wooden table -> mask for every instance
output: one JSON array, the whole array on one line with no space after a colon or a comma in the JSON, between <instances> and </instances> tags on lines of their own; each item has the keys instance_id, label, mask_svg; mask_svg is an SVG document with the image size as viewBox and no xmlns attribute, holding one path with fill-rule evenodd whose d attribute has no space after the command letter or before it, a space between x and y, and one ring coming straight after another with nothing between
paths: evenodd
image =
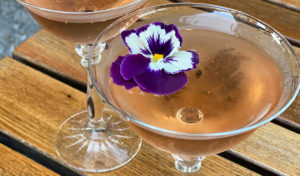
<instances>
[{"instance_id":1,"label":"wooden table","mask_svg":"<svg viewBox=\"0 0 300 176\"><path fill-rule=\"evenodd\" d=\"M75 112L85 108L85 94L86 70L80 66L79 58L73 49L74 45L60 39L45 31L41 30L18 47L13 52L14 59L7 57L0 61L0 143L0 175L78 175L145 176L171 176L179 174L174 167L172 158L166 153L160 151L145 143L136 158L131 162L118 170L103 174L82 173L63 164L58 158L53 148L54 137L57 128L66 118ZM248 139L232 149L219 155L207 157L204 161L201 171L195 175L252 175L300 175L300 107L300 97L298 97L292 106L281 117L262 127ZM300 14L292 9L282 7L264 0L251 0L251 3L268 6L279 9L283 13L290 13L295 15L294 20L286 19L280 22L267 17L269 9L265 14L268 23L274 22L274 26L284 34L291 38L296 52L300 57L300 49L297 43L300 38L298 28L293 28L299 24ZM252 8L245 8L248 1L221 1L215 0L216 4L229 6L244 11ZM154 0L149 3L171 3L166 0ZM257 16L263 15L263 13L251 12ZM191 0L199 2L208 2L204 0Z\"/></svg>"}]
</instances>

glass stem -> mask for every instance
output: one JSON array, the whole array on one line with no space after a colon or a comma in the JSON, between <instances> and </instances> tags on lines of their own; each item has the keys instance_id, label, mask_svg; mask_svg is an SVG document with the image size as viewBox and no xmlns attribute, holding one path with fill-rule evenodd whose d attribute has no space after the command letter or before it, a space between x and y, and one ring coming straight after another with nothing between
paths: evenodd
<instances>
[{"instance_id":1,"label":"glass stem","mask_svg":"<svg viewBox=\"0 0 300 176\"><path fill-rule=\"evenodd\" d=\"M82 57L81 60L81 65L86 68L88 67L88 58L89 52L92 46L91 44L77 44L75 48L75 52L76 51L78 55Z\"/></svg>"},{"instance_id":2,"label":"glass stem","mask_svg":"<svg viewBox=\"0 0 300 176\"><path fill-rule=\"evenodd\" d=\"M82 57L81 60L81 65L86 68L88 67L88 60L90 52L91 49L93 45L91 44L77 44L75 48L75 52L76 51L78 55ZM92 60L93 64L97 64L100 61L101 57L101 53L106 45L106 43L104 42L102 43L101 43L97 46L95 46L94 52L92 55Z\"/></svg>"},{"instance_id":3,"label":"glass stem","mask_svg":"<svg viewBox=\"0 0 300 176\"><path fill-rule=\"evenodd\" d=\"M88 77L87 92L87 108L89 116L91 120L91 123L95 124L103 122L103 113L104 103L102 99L98 94L96 89L93 84L91 78L88 73L87 79Z\"/></svg>"},{"instance_id":4,"label":"glass stem","mask_svg":"<svg viewBox=\"0 0 300 176\"><path fill-rule=\"evenodd\" d=\"M202 160L206 157L196 157L192 156L178 155L172 154L172 155L175 160L175 167L181 172L181 176L193 176L195 172L199 170L201 166L201 164Z\"/></svg>"},{"instance_id":5,"label":"glass stem","mask_svg":"<svg viewBox=\"0 0 300 176\"><path fill-rule=\"evenodd\" d=\"M88 72L87 73L87 108L90 119L89 127L92 129L105 130L106 126L105 122L103 118L103 113L104 103L102 99L97 93L97 91L93 84L90 76ZM92 45L93 44L77 44L75 49L78 55L82 57L81 61L81 65L86 68L88 67L88 63L89 53L91 49ZM95 49L96 52L92 54L92 64L96 64L100 61L101 57L101 54L100 54L103 50L105 46L105 43L101 43L98 47L100 49Z\"/></svg>"}]
</instances>

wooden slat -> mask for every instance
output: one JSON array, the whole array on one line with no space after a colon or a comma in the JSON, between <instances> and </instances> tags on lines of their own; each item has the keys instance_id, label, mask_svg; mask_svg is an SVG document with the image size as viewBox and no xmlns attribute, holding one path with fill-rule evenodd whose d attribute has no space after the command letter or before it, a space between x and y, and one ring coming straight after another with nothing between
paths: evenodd
<instances>
[{"instance_id":1,"label":"wooden slat","mask_svg":"<svg viewBox=\"0 0 300 176\"><path fill-rule=\"evenodd\" d=\"M265 126L260 128L248 139L237 146L233 148L233 150L243 155L265 164L269 166L274 169L278 170L289 175L299 176L300 174L300 135L272 123L270 123Z\"/></svg>"},{"instance_id":2,"label":"wooden slat","mask_svg":"<svg viewBox=\"0 0 300 176\"><path fill-rule=\"evenodd\" d=\"M300 31L299 33L300 25L300 14L299 12L282 7L270 2L262 0L229 0L231 1L225 0L213 0L215 1L207 0L180 0L182 1L186 1L200 3L206 3L218 5L227 7L239 10L249 14L267 23L272 26L284 35L296 39L300 43Z\"/></svg>"},{"instance_id":3,"label":"wooden slat","mask_svg":"<svg viewBox=\"0 0 300 176\"><path fill-rule=\"evenodd\" d=\"M266 1L276 4L280 6L294 10L298 12L300 12L300 1L298 0L266 0Z\"/></svg>"},{"instance_id":4,"label":"wooden slat","mask_svg":"<svg viewBox=\"0 0 300 176\"><path fill-rule=\"evenodd\" d=\"M57 158L53 148L54 137L57 128L69 115L85 107L85 94L62 83L31 68L9 58L6 58L0 61L0 81L1 85L0 94L1 99L0 104L0 128L8 133L40 150L53 158ZM147 176L160 175L165 176L179 174L175 169L173 165L173 160L168 154L155 149L149 145L144 143L140 152L134 160L124 167L115 171L103 174L104 175L118 176L120 175L129 176L140 175ZM196 175L257 175L257 174L223 158L218 156L210 156L204 162L201 172Z\"/></svg>"},{"instance_id":5,"label":"wooden slat","mask_svg":"<svg viewBox=\"0 0 300 176\"><path fill-rule=\"evenodd\" d=\"M86 81L86 69L82 68L79 62L79 58L73 49L69 49L73 46L64 41L59 39L53 35L43 30L41 30L18 47L13 52L14 57L24 60L37 66L48 70L49 72L56 73L71 80L79 80L83 85ZM282 116L284 118L294 122L300 125L300 94L294 103ZM300 59L300 47L294 47L295 51ZM53 59L53 62L50 60ZM51 52L56 51L58 52Z\"/></svg>"},{"instance_id":6,"label":"wooden slat","mask_svg":"<svg viewBox=\"0 0 300 176\"><path fill-rule=\"evenodd\" d=\"M300 1L298 0L276 0L282 2L283 3L292 5L297 7L300 8Z\"/></svg>"},{"instance_id":7,"label":"wooden slat","mask_svg":"<svg viewBox=\"0 0 300 176\"><path fill-rule=\"evenodd\" d=\"M2 144L0 144L0 175L3 176L38 176L36 175L43 176L52 176L59 175L54 172L46 168L39 164L24 156L7 147Z\"/></svg>"},{"instance_id":8,"label":"wooden slat","mask_svg":"<svg viewBox=\"0 0 300 176\"><path fill-rule=\"evenodd\" d=\"M38 67L43 68L54 74L71 80L76 82L77 81L81 82L82 84L86 83L86 69L80 65L80 58L75 51L75 45L58 38L44 30L41 30L26 41L16 48L13 52L14 57L23 59L27 62L32 64Z\"/></svg>"},{"instance_id":9,"label":"wooden slat","mask_svg":"<svg viewBox=\"0 0 300 176\"><path fill-rule=\"evenodd\" d=\"M151 6L161 4L165 4L172 3L172 1L166 0L147 0L147 6Z\"/></svg>"}]
</instances>

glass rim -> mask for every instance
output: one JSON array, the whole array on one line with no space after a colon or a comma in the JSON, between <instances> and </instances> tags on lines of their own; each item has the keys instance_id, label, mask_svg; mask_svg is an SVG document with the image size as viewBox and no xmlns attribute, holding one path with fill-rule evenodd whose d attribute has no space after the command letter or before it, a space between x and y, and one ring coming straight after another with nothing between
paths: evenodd
<instances>
[{"instance_id":1,"label":"glass rim","mask_svg":"<svg viewBox=\"0 0 300 176\"><path fill-rule=\"evenodd\" d=\"M123 9L124 8L129 7L138 3L145 1L146 0L135 0L135 1L125 5L119 7L108 9L95 11L89 12L77 12L63 11L55 10L39 7L24 1L25 0L15 0L24 6L26 7L26 6L47 12L55 13L60 14L77 15L89 15L103 13L111 12Z\"/></svg>"},{"instance_id":2,"label":"glass rim","mask_svg":"<svg viewBox=\"0 0 300 176\"><path fill-rule=\"evenodd\" d=\"M240 11L226 7L209 4L201 3L174 3L172 4L165 4L147 7L138 10L130 13L120 18L114 22L102 31L94 42L89 54L88 71L91 78L92 82L96 89L98 93L108 105L109 105L115 110L121 114L125 116L131 121L139 126L144 127L150 130L155 133L162 132L164 136L180 138L181 139L189 139L193 140L201 138L201 137L206 138L216 138L227 137L243 133L248 131L253 130L269 122L277 117L285 111L293 102L298 94L300 87L300 78L298 75L298 84L292 96L284 106L280 108L277 112L270 117L264 120L245 127L228 131L223 132L209 133L186 133L169 130L158 127L145 123L134 118L128 115L117 108L107 100L106 95L105 97L96 83L95 84L95 79L92 73L91 57L96 44L100 42L103 35L107 33L113 27L126 19L131 17L141 12L147 12L168 7L177 7L181 6L192 7L213 8L217 10L225 10L229 13L235 12L242 15L252 19L262 24L272 32L276 33L292 53L293 57L296 59L296 63L297 69L300 74L300 66L299 59L296 54L291 45L284 36L272 27L266 23L252 16Z\"/></svg>"}]
</instances>

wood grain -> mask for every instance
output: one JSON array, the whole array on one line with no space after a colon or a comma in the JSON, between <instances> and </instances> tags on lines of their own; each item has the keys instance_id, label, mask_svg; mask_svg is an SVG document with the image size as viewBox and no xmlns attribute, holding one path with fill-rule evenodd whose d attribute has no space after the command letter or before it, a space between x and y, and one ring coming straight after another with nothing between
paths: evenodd
<instances>
[{"instance_id":1,"label":"wood grain","mask_svg":"<svg viewBox=\"0 0 300 176\"><path fill-rule=\"evenodd\" d=\"M298 0L265 0L267 1L278 5L283 7L291 9L292 10L296 10L294 11L300 12L300 1Z\"/></svg>"},{"instance_id":2,"label":"wood grain","mask_svg":"<svg viewBox=\"0 0 300 176\"><path fill-rule=\"evenodd\" d=\"M227 7L239 10L249 14L267 23L276 29L284 35L297 40L300 41L300 31L299 33L300 25L300 13L277 5L263 0L232 0L228 1L224 0L213 0L215 1L207 0L180 0L182 1L186 1L200 3L205 3L218 5Z\"/></svg>"},{"instance_id":3,"label":"wood grain","mask_svg":"<svg viewBox=\"0 0 300 176\"><path fill-rule=\"evenodd\" d=\"M150 6L162 4L166 4L173 3L171 1L167 0L147 0L147 6Z\"/></svg>"},{"instance_id":4,"label":"wood grain","mask_svg":"<svg viewBox=\"0 0 300 176\"><path fill-rule=\"evenodd\" d=\"M9 58L6 58L0 61L0 81L1 85L0 94L1 99L0 104L0 128L14 136L19 140L28 143L33 147L47 154L54 159L57 158L56 154L53 149L54 136L57 128L66 118L75 112L85 107L85 94L31 68ZM120 169L102 175L117 176L132 176L136 175L151 176L170 176L180 174L174 169L173 160L168 154L155 149L148 144L144 143L140 152L134 160L127 165ZM257 175L257 174L223 158L218 156L210 156L204 162L200 172L196 175Z\"/></svg>"},{"instance_id":5,"label":"wood grain","mask_svg":"<svg viewBox=\"0 0 300 176\"><path fill-rule=\"evenodd\" d=\"M48 169L28 158L19 153L18 153L2 144L0 144L0 175L3 176L38 176L36 175L43 176L54 176L59 175Z\"/></svg>"},{"instance_id":6,"label":"wood grain","mask_svg":"<svg viewBox=\"0 0 300 176\"><path fill-rule=\"evenodd\" d=\"M272 123L270 123L265 126L260 128L251 136L245 141L233 148L233 150L243 155L265 164L288 175L298 176L300 173L300 157L300 135Z\"/></svg>"},{"instance_id":7,"label":"wood grain","mask_svg":"<svg viewBox=\"0 0 300 176\"><path fill-rule=\"evenodd\" d=\"M80 65L80 58L75 51L75 44L72 44L56 37L52 34L44 30L41 30L16 48L13 52L14 57L20 58L33 65L47 70L51 73L59 76L65 79L69 79L75 82L79 81L82 85L86 83L86 69Z\"/></svg>"},{"instance_id":8,"label":"wood grain","mask_svg":"<svg viewBox=\"0 0 300 176\"><path fill-rule=\"evenodd\" d=\"M287 4L290 4L296 6L300 8L300 1L298 0L276 0Z\"/></svg>"}]
</instances>

